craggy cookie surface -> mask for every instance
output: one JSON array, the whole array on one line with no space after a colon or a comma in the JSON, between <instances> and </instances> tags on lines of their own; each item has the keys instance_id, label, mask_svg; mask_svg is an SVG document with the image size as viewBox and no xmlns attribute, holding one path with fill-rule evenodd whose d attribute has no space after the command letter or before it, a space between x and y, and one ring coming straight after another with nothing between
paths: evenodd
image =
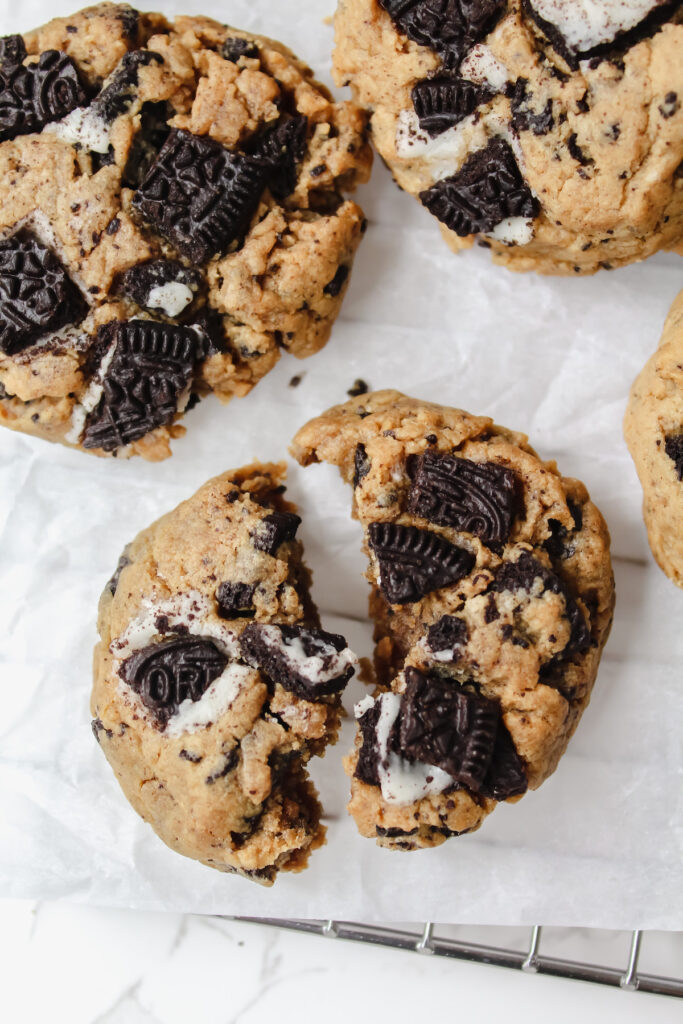
<instances>
[{"instance_id":1,"label":"craggy cookie surface","mask_svg":"<svg viewBox=\"0 0 683 1024\"><path fill-rule=\"evenodd\" d=\"M317 795L305 769L307 761L336 739L340 716L340 694L354 670L355 661L342 636L322 631L309 592L310 578L296 534L300 519L282 498L284 465L254 465L209 480L194 496L137 536L126 548L100 602L98 627L101 639L94 656L93 731L131 804L172 849L218 869L271 885L279 870L302 870L311 851L325 842Z\"/></svg>"},{"instance_id":2,"label":"craggy cookie surface","mask_svg":"<svg viewBox=\"0 0 683 1024\"><path fill-rule=\"evenodd\" d=\"M351 103L335 104L305 66L280 44L200 18L139 14L127 5L101 4L28 33L0 40L0 424L99 453L160 459L170 454L169 440L183 430L175 422L197 399L212 392L222 400L247 393L277 361L282 349L304 358L325 344L339 308L365 221L359 208L340 194L368 176L371 156L365 137L365 116Z\"/></svg>"},{"instance_id":3,"label":"craggy cookie surface","mask_svg":"<svg viewBox=\"0 0 683 1024\"><path fill-rule=\"evenodd\" d=\"M494 260L516 270L535 270L546 273L591 273L645 258L660 249L680 246L683 237L683 27L679 0L403 0L338 0L335 64L338 83L351 85L355 98L372 111L372 138L400 186L420 199L440 222L446 241L457 251L477 240L492 250Z\"/></svg>"},{"instance_id":4,"label":"craggy cookie surface","mask_svg":"<svg viewBox=\"0 0 683 1024\"><path fill-rule=\"evenodd\" d=\"M499 801L514 798L537 786L554 770L589 698L611 622L614 596L607 527L581 482L561 477L554 464L541 462L523 435L495 426L490 419L408 398L391 390L359 397L309 422L295 436L292 452L303 465L323 460L338 466L344 479L353 486L353 512L363 525L371 586L370 610L375 621L376 667L380 691L357 705L358 727L355 749L345 763L352 778L351 811L362 834L390 848L411 849L441 844L447 837L476 829Z\"/></svg>"},{"instance_id":5,"label":"craggy cookie surface","mask_svg":"<svg viewBox=\"0 0 683 1024\"><path fill-rule=\"evenodd\" d=\"M632 386L624 422L624 434L643 488L643 514L652 551L660 567L679 586L683 586L683 291L677 296L666 321L658 349L646 364Z\"/></svg>"}]
</instances>

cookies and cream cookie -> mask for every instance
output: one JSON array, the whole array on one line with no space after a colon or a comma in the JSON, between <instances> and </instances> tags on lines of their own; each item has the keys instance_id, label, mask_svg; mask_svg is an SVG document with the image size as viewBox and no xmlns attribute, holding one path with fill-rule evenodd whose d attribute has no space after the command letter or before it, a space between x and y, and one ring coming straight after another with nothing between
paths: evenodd
<instances>
[{"instance_id":1,"label":"cookies and cream cookie","mask_svg":"<svg viewBox=\"0 0 683 1024\"><path fill-rule=\"evenodd\" d=\"M643 259L662 248L677 248L683 241L683 24L679 0L366 0L338 0L335 63L337 82L351 85L355 99L372 111L371 126L375 145L401 187L416 196L438 220L448 244L457 251L477 242L491 249L494 261L516 270L582 275Z\"/></svg>"},{"instance_id":2,"label":"cookies and cream cookie","mask_svg":"<svg viewBox=\"0 0 683 1024\"><path fill-rule=\"evenodd\" d=\"M198 399L212 392L224 401L244 395L274 366L283 350L304 358L324 346L340 306L364 223L360 208L341 194L368 176L371 157L365 138L365 115L351 103L335 103L306 66L280 44L201 18L140 14L127 5L102 3L24 34L0 38L0 424L99 454L160 459L170 454L169 440L183 431L176 421Z\"/></svg>"},{"instance_id":3,"label":"cookies and cream cookie","mask_svg":"<svg viewBox=\"0 0 683 1024\"><path fill-rule=\"evenodd\" d=\"M340 721L340 694L354 670L355 659L342 636L322 630L309 591L310 577L296 533L301 520L283 496L284 465L253 465L215 477L185 502L139 534L125 549L100 601L98 626L101 639L94 653L93 731L132 806L173 850L218 869L271 885L279 871L303 870L312 851L324 842L320 803L306 769L307 761L336 739Z\"/></svg>"},{"instance_id":4,"label":"cookies and cream cookie","mask_svg":"<svg viewBox=\"0 0 683 1024\"><path fill-rule=\"evenodd\" d=\"M355 748L345 764L352 781L351 811L362 834L389 848L409 850L438 845L447 837L475 830L501 800L516 799L529 788L537 788L554 770L588 702L612 619L614 592L607 527L581 482L561 476L554 463L543 463L522 435L494 425L490 419L406 397L393 390L358 397L313 419L296 434L291 451L301 463L332 462L353 489L353 513L363 527L375 631L378 690L357 705L358 727Z\"/></svg>"},{"instance_id":5,"label":"cookies and cream cookie","mask_svg":"<svg viewBox=\"0 0 683 1024\"><path fill-rule=\"evenodd\" d=\"M683 586L683 291L674 302L665 323L658 349L648 361L632 386L624 422L624 434L643 489L643 513L651 549L660 567L679 586Z\"/></svg>"}]
</instances>

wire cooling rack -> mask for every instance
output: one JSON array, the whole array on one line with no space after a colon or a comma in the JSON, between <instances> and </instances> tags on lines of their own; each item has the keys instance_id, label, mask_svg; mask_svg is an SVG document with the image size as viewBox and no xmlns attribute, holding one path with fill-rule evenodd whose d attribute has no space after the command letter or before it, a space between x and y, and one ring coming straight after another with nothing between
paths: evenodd
<instances>
[{"instance_id":1,"label":"wire cooling rack","mask_svg":"<svg viewBox=\"0 0 683 1024\"><path fill-rule=\"evenodd\" d=\"M638 966L646 960L658 962L657 941L663 934L637 930L610 934L608 948L599 939L600 933L587 929L567 929L534 927L526 930L527 941L522 948L511 948L512 943L490 945L468 940L467 931L476 935L483 930L441 925L429 922L423 924L394 926L335 921L277 919L236 917L232 920L271 926L330 938L360 942L427 955L432 955L575 980L683 999L683 933L664 937L679 945L671 960L676 976L654 973ZM573 931L579 939L581 947L589 958L577 960L551 954L559 935L566 939ZM513 932L519 937L520 929L488 928L483 931L508 939ZM605 963L619 957L623 949L623 963ZM448 931L459 933L457 938L448 935ZM610 952L608 958L599 955Z\"/></svg>"}]
</instances>

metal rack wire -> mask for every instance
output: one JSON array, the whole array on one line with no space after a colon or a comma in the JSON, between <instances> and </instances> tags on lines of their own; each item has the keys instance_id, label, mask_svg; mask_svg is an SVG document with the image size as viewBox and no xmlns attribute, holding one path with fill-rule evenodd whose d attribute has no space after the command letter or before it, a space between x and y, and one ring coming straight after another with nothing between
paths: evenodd
<instances>
[{"instance_id":1,"label":"metal rack wire","mask_svg":"<svg viewBox=\"0 0 683 1024\"><path fill-rule=\"evenodd\" d=\"M554 931L537 926L531 928L527 947L522 950L453 939L439 934L441 926L432 922L411 926L399 927L327 920L301 920L236 917L232 920L271 926L331 938L367 943L396 949L519 970L532 974L541 974L683 999L683 957L680 966L680 976L674 977L639 971L639 962L650 933L639 930L631 931L627 959L621 968L590 961L568 959L543 954L542 949L544 934Z\"/></svg>"}]
</instances>

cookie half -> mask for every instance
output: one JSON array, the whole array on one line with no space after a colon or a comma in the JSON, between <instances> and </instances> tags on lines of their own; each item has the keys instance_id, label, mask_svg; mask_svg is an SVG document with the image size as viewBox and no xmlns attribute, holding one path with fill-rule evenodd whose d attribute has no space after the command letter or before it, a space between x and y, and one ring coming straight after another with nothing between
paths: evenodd
<instances>
[{"instance_id":1,"label":"cookie half","mask_svg":"<svg viewBox=\"0 0 683 1024\"><path fill-rule=\"evenodd\" d=\"M278 872L305 869L310 853L325 842L319 799L306 771L307 762L336 740L340 719L340 694L354 671L356 660L342 636L322 630L309 590L311 580L296 533L301 520L283 496L284 465L253 465L215 477L185 502L140 533L125 549L100 601L98 627L101 639L94 654L93 732L133 807L170 848L215 868L271 885Z\"/></svg>"},{"instance_id":2,"label":"cookie half","mask_svg":"<svg viewBox=\"0 0 683 1024\"><path fill-rule=\"evenodd\" d=\"M651 549L662 570L679 586L683 587L683 291L674 302L665 323L658 350L648 361L632 386L624 421L624 435L639 476L643 492L643 513Z\"/></svg>"},{"instance_id":3,"label":"cookie half","mask_svg":"<svg viewBox=\"0 0 683 1024\"><path fill-rule=\"evenodd\" d=\"M368 176L372 157L365 139L366 116L351 103L336 104L303 63L278 43L201 18L140 14L126 5L103 3L24 34L0 39L0 383L0 424L101 455L167 457L182 414L210 392L223 401L246 394L274 366L283 350L304 358L324 346L340 307L364 224L362 211L342 194Z\"/></svg>"},{"instance_id":4,"label":"cookie half","mask_svg":"<svg viewBox=\"0 0 683 1024\"><path fill-rule=\"evenodd\" d=\"M612 619L614 592L607 527L581 482L561 477L553 463L543 463L522 435L497 426L489 419L410 398L392 390L356 398L307 423L296 435L291 452L304 465L326 461L338 466L343 477L353 488L353 514L362 524L371 586L370 611L375 623L377 692L357 705L358 727L355 748L345 763L352 780L350 810L362 834L389 848L407 850L440 845L447 837L475 830L501 800L514 800L552 774L589 700Z\"/></svg>"},{"instance_id":5,"label":"cookie half","mask_svg":"<svg viewBox=\"0 0 683 1024\"><path fill-rule=\"evenodd\" d=\"M680 0L642 0L602 3L583 0L340 0L336 18L336 81L351 85L355 100L370 110L374 144L401 187L412 194L437 218L447 242L456 252L477 242L491 249L494 261L515 270L567 274L588 274L645 258L660 249L679 247L683 239L683 59L683 25Z\"/></svg>"}]
</instances>

